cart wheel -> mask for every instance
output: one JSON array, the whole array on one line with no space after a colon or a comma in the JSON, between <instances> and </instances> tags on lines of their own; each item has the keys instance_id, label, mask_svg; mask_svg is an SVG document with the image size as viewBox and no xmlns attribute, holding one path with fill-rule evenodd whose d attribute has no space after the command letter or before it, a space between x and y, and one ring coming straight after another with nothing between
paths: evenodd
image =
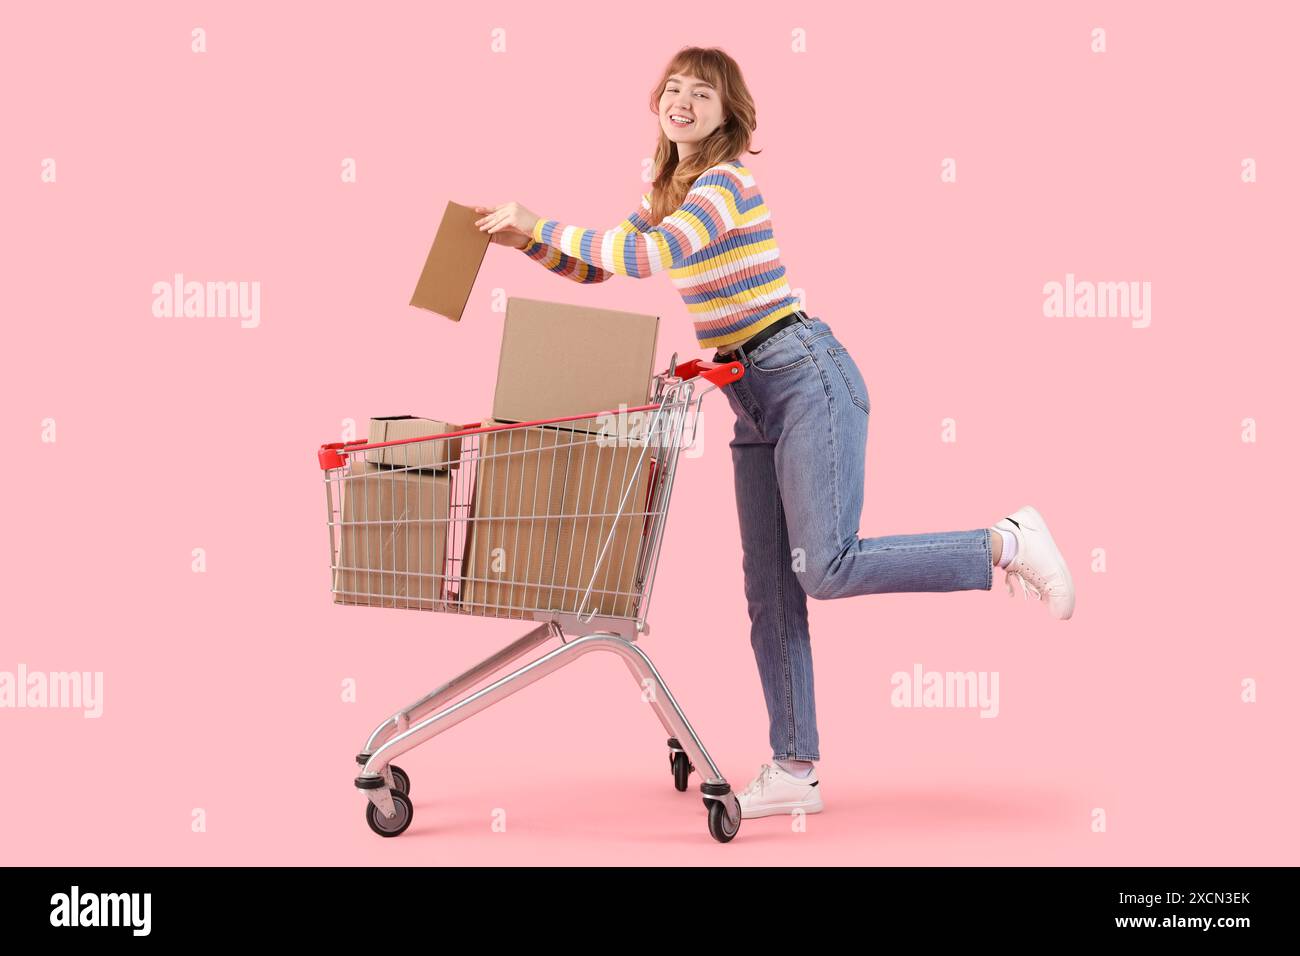
<instances>
[{"instance_id":1,"label":"cart wheel","mask_svg":"<svg viewBox=\"0 0 1300 956\"><path fill-rule=\"evenodd\" d=\"M391 764L389 768L393 776L394 782L394 788L404 794L409 794L411 785L409 775L399 767Z\"/></svg>"},{"instance_id":2,"label":"cart wheel","mask_svg":"<svg viewBox=\"0 0 1300 956\"><path fill-rule=\"evenodd\" d=\"M728 822L725 804L720 800L706 800L708 807L708 829L713 838L721 843L730 842L738 832L741 822L739 817L733 825Z\"/></svg>"},{"instance_id":3,"label":"cart wheel","mask_svg":"<svg viewBox=\"0 0 1300 956\"><path fill-rule=\"evenodd\" d=\"M672 755L671 762L674 779L674 783L676 790L684 792L688 789L690 772L695 768L690 763L685 752L678 752Z\"/></svg>"},{"instance_id":4,"label":"cart wheel","mask_svg":"<svg viewBox=\"0 0 1300 956\"><path fill-rule=\"evenodd\" d=\"M395 837L404 832L410 825L413 815L413 807L409 798L405 793L395 790L391 792L396 814L394 818L390 819L384 816L373 803L367 803L366 820L373 832L385 837Z\"/></svg>"}]
</instances>

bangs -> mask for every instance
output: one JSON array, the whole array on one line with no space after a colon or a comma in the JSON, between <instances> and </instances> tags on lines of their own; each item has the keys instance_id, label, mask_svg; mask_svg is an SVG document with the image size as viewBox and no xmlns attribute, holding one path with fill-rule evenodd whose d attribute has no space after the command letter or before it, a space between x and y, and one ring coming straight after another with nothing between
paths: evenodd
<instances>
[{"instance_id":1,"label":"bangs","mask_svg":"<svg viewBox=\"0 0 1300 956\"><path fill-rule=\"evenodd\" d=\"M691 76L708 83L721 94L723 88L723 72L709 55L704 51L684 51L674 58L667 72L668 75Z\"/></svg>"}]
</instances>

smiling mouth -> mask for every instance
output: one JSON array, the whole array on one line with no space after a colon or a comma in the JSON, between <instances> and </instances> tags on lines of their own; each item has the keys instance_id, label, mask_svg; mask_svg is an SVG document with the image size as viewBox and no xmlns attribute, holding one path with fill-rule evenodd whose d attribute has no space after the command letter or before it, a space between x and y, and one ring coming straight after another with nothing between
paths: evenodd
<instances>
[{"instance_id":1,"label":"smiling mouth","mask_svg":"<svg viewBox=\"0 0 1300 956\"><path fill-rule=\"evenodd\" d=\"M673 125L684 128L694 124L694 120L688 120L685 122L677 122L680 117L674 116L670 116L670 121Z\"/></svg>"}]
</instances>

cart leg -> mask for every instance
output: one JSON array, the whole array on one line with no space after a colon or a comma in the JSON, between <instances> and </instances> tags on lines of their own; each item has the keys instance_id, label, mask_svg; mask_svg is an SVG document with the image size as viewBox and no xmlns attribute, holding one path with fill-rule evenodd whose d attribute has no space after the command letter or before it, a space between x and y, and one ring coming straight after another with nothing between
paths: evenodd
<instances>
[{"instance_id":1,"label":"cart leg","mask_svg":"<svg viewBox=\"0 0 1300 956\"><path fill-rule=\"evenodd\" d=\"M552 637L560 637L559 628L550 622L541 625L464 672L380 723L371 734L362 752L357 755L357 762L364 766L376 749L388 740L401 733L446 702L517 659Z\"/></svg>"},{"instance_id":2,"label":"cart leg","mask_svg":"<svg viewBox=\"0 0 1300 956\"><path fill-rule=\"evenodd\" d=\"M674 729L664 711L659 699L659 688L652 683L653 692L648 702L664 729L670 736L674 734ZM630 660L624 656L623 660L637 685L645 692L647 676Z\"/></svg>"},{"instance_id":3,"label":"cart leg","mask_svg":"<svg viewBox=\"0 0 1300 956\"><path fill-rule=\"evenodd\" d=\"M734 794L700 740L661 676L645 652L635 645L627 644L629 652L621 655L639 687L645 688L648 680L653 690L650 702L661 723L696 768L707 767L707 779L702 781L700 789L705 801L718 800L725 804L727 814L732 821L740 821L740 808Z\"/></svg>"},{"instance_id":4,"label":"cart leg","mask_svg":"<svg viewBox=\"0 0 1300 956\"><path fill-rule=\"evenodd\" d=\"M678 781L677 773L676 754L685 752L675 735L676 731L664 710L659 698L659 689L652 678L645 675L631 660L624 658L624 662L633 678L644 695L648 679L651 683L652 692L648 702L664 730L670 735L667 741L670 757L670 765L673 769L675 784L679 790L685 790L686 784L683 780L688 778L690 772L696 769L694 764L689 763L689 756L687 756L688 768L682 782Z\"/></svg>"},{"instance_id":5,"label":"cart leg","mask_svg":"<svg viewBox=\"0 0 1300 956\"><path fill-rule=\"evenodd\" d=\"M390 790L387 766L399 756L492 705L590 652L600 650L612 652L623 658L641 686L648 677L655 689L656 709L666 729L680 741L690 760L699 768L707 768L707 779L700 785L706 804L716 800L724 805L726 814L738 826L741 811L734 794L700 741L672 694L648 657L639 647L614 634L596 633L567 643L457 702L431 714L392 736L369 755L355 784L379 809L385 810L380 801ZM541 631L546 632L535 643L550 635L552 624L548 624L488 659L497 659Z\"/></svg>"}]
</instances>

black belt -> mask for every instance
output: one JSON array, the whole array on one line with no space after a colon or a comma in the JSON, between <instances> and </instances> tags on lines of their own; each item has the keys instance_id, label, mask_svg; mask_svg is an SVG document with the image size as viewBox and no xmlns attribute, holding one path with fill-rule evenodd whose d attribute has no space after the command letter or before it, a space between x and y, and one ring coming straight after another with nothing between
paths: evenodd
<instances>
[{"instance_id":1,"label":"black belt","mask_svg":"<svg viewBox=\"0 0 1300 956\"><path fill-rule=\"evenodd\" d=\"M791 324L798 321L802 318L808 318L806 314L801 311L796 311L771 324L758 332L748 340L740 344L735 348L743 348L747 353L751 352L765 340ZM730 362L738 358L736 350L732 349L731 351L715 353L714 361Z\"/></svg>"}]
</instances>

